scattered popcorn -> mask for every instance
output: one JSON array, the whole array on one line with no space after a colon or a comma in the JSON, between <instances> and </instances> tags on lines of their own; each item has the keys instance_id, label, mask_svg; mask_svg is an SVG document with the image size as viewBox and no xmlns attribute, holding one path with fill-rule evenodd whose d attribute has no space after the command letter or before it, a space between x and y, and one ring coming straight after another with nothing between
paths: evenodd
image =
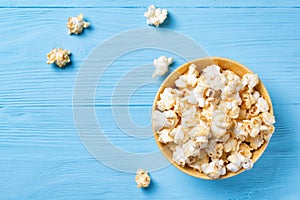
<instances>
[{"instance_id":1,"label":"scattered popcorn","mask_svg":"<svg viewBox=\"0 0 300 200\"><path fill-rule=\"evenodd\" d=\"M67 63L71 62L70 61L69 55L71 54L69 50L64 50L61 48L53 48L52 51L47 54L47 64L51 64L54 63L61 68L65 67Z\"/></svg>"},{"instance_id":2,"label":"scattered popcorn","mask_svg":"<svg viewBox=\"0 0 300 200\"><path fill-rule=\"evenodd\" d=\"M155 71L152 76L152 78L156 78L158 76L162 76L167 73L169 69L169 64L170 66L173 62L174 58L170 57L172 58L167 58L166 56L163 56L159 57L160 58L154 60Z\"/></svg>"},{"instance_id":3,"label":"scattered popcorn","mask_svg":"<svg viewBox=\"0 0 300 200\"><path fill-rule=\"evenodd\" d=\"M82 33L83 29L88 27L90 23L89 22L85 22L83 19L83 14L80 14L76 17L72 17L68 18L67 29L68 27L68 34L78 34Z\"/></svg>"},{"instance_id":4,"label":"scattered popcorn","mask_svg":"<svg viewBox=\"0 0 300 200\"><path fill-rule=\"evenodd\" d=\"M249 74L240 77L233 72L228 70L221 70L219 66L215 65L209 66L203 69L202 73L198 72L195 65L191 64L186 73L180 76L175 81L175 88L165 88L160 95L160 99L156 103L156 109L153 113L153 124L160 142L166 144L172 152L174 162L183 167L188 166L205 174L212 179L217 179L229 172L237 172L242 169L251 169L253 165L252 155L258 149L266 142L268 142L274 130L274 126L275 120L274 116L270 111L270 107L268 103L255 88L259 81L257 75Z\"/></svg>"},{"instance_id":5,"label":"scattered popcorn","mask_svg":"<svg viewBox=\"0 0 300 200\"><path fill-rule=\"evenodd\" d=\"M168 13L169 12L165 9L156 8L154 5L150 5L148 8L148 11L145 12L144 15L147 19L147 24L151 25L155 25L157 27L164 22L167 17Z\"/></svg>"},{"instance_id":6,"label":"scattered popcorn","mask_svg":"<svg viewBox=\"0 0 300 200\"><path fill-rule=\"evenodd\" d=\"M148 172L142 169L138 169L136 173L135 181L136 181L138 189L139 188L145 188L149 186L151 179L149 175L148 176Z\"/></svg>"}]
</instances>

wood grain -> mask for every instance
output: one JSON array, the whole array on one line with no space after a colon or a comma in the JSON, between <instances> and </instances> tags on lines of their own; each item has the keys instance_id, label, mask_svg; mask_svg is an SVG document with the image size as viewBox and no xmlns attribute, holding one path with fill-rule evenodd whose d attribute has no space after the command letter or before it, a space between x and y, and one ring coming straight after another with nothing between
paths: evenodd
<instances>
[{"instance_id":1,"label":"wood grain","mask_svg":"<svg viewBox=\"0 0 300 200\"><path fill-rule=\"evenodd\" d=\"M143 9L88 9L84 12L94 28L85 31L84 35L77 37L66 34L65 22L69 15L74 15L84 10L80 9L71 9L67 12L63 9L50 9L28 9L25 13L20 9L2 9L0 25L9 28L0 30L2 36L0 53L2 65L0 85L1 105L36 106L70 106L74 82L80 66L90 51L108 37L126 30L143 27L147 27L145 20L142 16ZM291 18L300 20L300 13L298 9L257 9L254 13L246 9L225 9L220 12L214 9L189 9L189 15L183 15L188 10L176 8L169 28L179 31L194 39L207 51L209 56L220 56L230 58L244 64L259 75L270 92L271 97L275 96L273 104L285 104L290 103L299 104L300 91L298 79L300 71L297 65L300 59L297 43L300 39L299 20L290 20ZM132 69L143 64L151 64L154 58L159 57L162 51L154 50L142 50L121 57L112 64L102 78L103 82L96 95L96 105L109 105L112 93L111 87L115 86L118 79ZM72 65L63 70L45 64L46 60L45 55L54 47L61 47L72 50ZM161 79L154 87L149 87L138 97L134 94L130 103L134 105L151 104ZM181 65L184 61L177 56L173 55L177 61L172 69ZM282 91L281 96L284 100L277 101L278 90ZM119 26L109 25L110 22ZM271 71L274 76L268 76ZM239 23L235 20L239 16ZM7 34L11 32L17 34Z\"/></svg>"},{"instance_id":2,"label":"wood grain","mask_svg":"<svg viewBox=\"0 0 300 200\"><path fill-rule=\"evenodd\" d=\"M2 0L0 4L0 126L0 199L120 199L169 199L173 198L230 199L297 199L299 193L300 137L298 126L300 122L300 86L299 81L300 75L299 62L300 22L299 1L266 1L197 0L139 1L124 0L108 1L68 1ZM155 28L147 26L143 14L149 3L169 8L170 16L168 26L162 27L178 31L194 39L212 56L226 57L240 62L259 75L270 93L274 106L274 110L277 121L276 130L266 151L253 169L231 179L211 182L197 179L188 176L171 166L151 173L152 185L149 190L138 190L134 182L134 174L120 172L104 166L90 155L81 143L73 120L72 105L73 87L81 65L90 52L99 44L108 38L123 31L139 28ZM150 152L158 149L149 131L149 138L142 139L126 135L115 122L111 109L111 98L115 87L120 78L136 67L147 64L151 67L153 59L163 54L176 57L171 70L177 69L185 60L171 53L153 49L143 49L120 57L105 72L95 94L95 103L98 120L109 140L122 149L133 152ZM127 104L116 105L128 109L130 118L138 127L128 130L134 134L138 134L140 130L138 126L150 126L149 112L156 92L164 78L157 80L152 84L137 88ZM59 46L72 50L72 65L63 70L46 64L46 54L53 48ZM82 36L68 36L66 26L67 17L83 12L92 25ZM119 118L128 118L127 113L120 113ZM119 95L120 100L127 100L125 96ZM123 90L127 91L128 87L124 85ZM86 106L83 101L81 106Z\"/></svg>"},{"instance_id":3,"label":"wood grain","mask_svg":"<svg viewBox=\"0 0 300 200\"><path fill-rule=\"evenodd\" d=\"M145 1L123 0L116 0L112 1L102 0L91 0L87 1L77 0L68 1L54 0L50 1L28 0L2 0L0 5L3 7L51 7L81 7L85 8L106 7L118 7L133 8L140 7L147 8L151 3L158 6L171 7L206 7L204 8L219 7L223 8L232 7L236 8L245 7L251 8L264 7L270 8L283 7L299 7L300 5L298 1L292 0L280 1L282 0L275 0L271 1L267 0L246 0L242 1L236 0L213 0L215 1L207 0L188 0L184 1L176 0L166 0L162 1L158 0Z\"/></svg>"}]
</instances>

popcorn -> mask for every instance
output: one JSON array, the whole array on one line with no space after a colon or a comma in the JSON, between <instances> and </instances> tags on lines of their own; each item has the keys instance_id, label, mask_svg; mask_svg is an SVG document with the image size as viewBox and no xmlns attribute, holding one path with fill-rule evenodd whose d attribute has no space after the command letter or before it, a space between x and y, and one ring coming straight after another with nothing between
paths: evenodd
<instances>
[{"instance_id":1,"label":"popcorn","mask_svg":"<svg viewBox=\"0 0 300 200\"><path fill-rule=\"evenodd\" d=\"M181 125L178 125L177 127L172 130L170 134L174 139L175 140L173 140L175 144L182 144L184 141L185 136L183 130L181 129Z\"/></svg>"},{"instance_id":2,"label":"popcorn","mask_svg":"<svg viewBox=\"0 0 300 200\"><path fill-rule=\"evenodd\" d=\"M203 158L199 159L194 162L188 165L194 169L199 171L202 172L201 166L204 164L208 164L209 162L209 158L210 157L206 156Z\"/></svg>"},{"instance_id":3,"label":"popcorn","mask_svg":"<svg viewBox=\"0 0 300 200\"><path fill-rule=\"evenodd\" d=\"M224 87L221 88L222 92L221 97L222 100L231 101L235 101L239 106L242 102L241 99L239 95L239 91L240 91L242 87L242 83L241 78L232 72L228 70L227 70L222 73L222 74L225 78L223 82L224 82Z\"/></svg>"},{"instance_id":4,"label":"popcorn","mask_svg":"<svg viewBox=\"0 0 300 200\"><path fill-rule=\"evenodd\" d=\"M218 179L218 178L226 173L226 169L223 160L220 160L216 159L209 163L205 163L201 165L201 168L203 172L213 179Z\"/></svg>"},{"instance_id":5,"label":"popcorn","mask_svg":"<svg viewBox=\"0 0 300 200\"><path fill-rule=\"evenodd\" d=\"M173 62L174 58L170 57L172 58L167 58L166 56L162 56L157 59L154 59L154 67L156 68L154 74L153 72L152 78L156 78L158 76L162 76L168 72L169 68L168 68Z\"/></svg>"},{"instance_id":6,"label":"popcorn","mask_svg":"<svg viewBox=\"0 0 300 200\"><path fill-rule=\"evenodd\" d=\"M251 90L247 90L241 94L241 97L244 104L244 106L246 109L250 109L252 105L256 104L257 101L260 96L260 95L257 91L253 92L252 89Z\"/></svg>"},{"instance_id":7,"label":"popcorn","mask_svg":"<svg viewBox=\"0 0 300 200\"><path fill-rule=\"evenodd\" d=\"M253 88L259 83L259 80L257 74L245 74L242 79L243 87L248 86L248 88L252 89Z\"/></svg>"},{"instance_id":8,"label":"popcorn","mask_svg":"<svg viewBox=\"0 0 300 200\"><path fill-rule=\"evenodd\" d=\"M196 70L196 66L193 64L192 63L189 67L187 74L180 76L178 80L175 81L175 85L180 88L183 88L189 86L195 87L195 84L196 86L198 80L197 77L199 76L199 72Z\"/></svg>"},{"instance_id":9,"label":"popcorn","mask_svg":"<svg viewBox=\"0 0 300 200\"><path fill-rule=\"evenodd\" d=\"M240 112L240 108L237 103L236 101L221 101L218 108L228 115L231 118L238 118Z\"/></svg>"},{"instance_id":10,"label":"popcorn","mask_svg":"<svg viewBox=\"0 0 300 200\"><path fill-rule=\"evenodd\" d=\"M148 176L148 172L142 169L138 169L136 173L135 181L136 181L138 189L139 188L145 188L149 186L151 179L149 175Z\"/></svg>"},{"instance_id":11,"label":"popcorn","mask_svg":"<svg viewBox=\"0 0 300 200\"><path fill-rule=\"evenodd\" d=\"M220 72L220 67L216 65L211 65L204 69L203 70L203 75L212 89L217 90L223 88L224 84L223 78Z\"/></svg>"},{"instance_id":12,"label":"popcorn","mask_svg":"<svg viewBox=\"0 0 300 200\"><path fill-rule=\"evenodd\" d=\"M229 138L224 144L224 152L228 153L232 151L237 151L238 149L238 140L234 138Z\"/></svg>"},{"instance_id":13,"label":"popcorn","mask_svg":"<svg viewBox=\"0 0 300 200\"><path fill-rule=\"evenodd\" d=\"M164 113L165 120L164 127L169 128L174 128L177 124L179 119L178 118L178 117L174 111L170 110L166 111Z\"/></svg>"},{"instance_id":14,"label":"popcorn","mask_svg":"<svg viewBox=\"0 0 300 200\"><path fill-rule=\"evenodd\" d=\"M166 128L173 128L177 125L178 121L178 117L174 111L170 110L163 112L161 112L156 110L152 112L152 120L153 126L156 131L158 131L165 127Z\"/></svg>"},{"instance_id":15,"label":"popcorn","mask_svg":"<svg viewBox=\"0 0 300 200\"><path fill-rule=\"evenodd\" d=\"M144 14L144 15L147 19L147 24L151 25L155 25L157 27L164 22L167 17L168 13L169 12L165 9L156 8L154 5L150 5L148 8L148 9Z\"/></svg>"},{"instance_id":16,"label":"popcorn","mask_svg":"<svg viewBox=\"0 0 300 200\"><path fill-rule=\"evenodd\" d=\"M47 54L47 64L51 64L54 63L61 68L65 67L67 63L71 62L70 61L69 55L71 54L69 50L64 50L61 48L53 48L52 51Z\"/></svg>"},{"instance_id":17,"label":"popcorn","mask_svg":"<svg viewBox=\"0 0 300 200\"><path fill-rule=\"evenodd\" d=\"M268 112L269 108L268 102L262 97L261 97L259 98L258 99L256 105L257 109L261 112Z\"/></svg>"},{"instance_id":18,"label":"popcorn","mask_svg":"<svg viewBox=\"0 0 300 200\"><path fill-rule=\"evenodd\" d=\"M250 142L250 147L256 150L257 149L263 145L264 141L264 139L262 135L260 134L259 134L255 137L249 137L244 141L249 142Z\"/></svg>"},{"instance_id":19,"label":"popcorn","mask_svg":"<svg viewBox=\"0 0 300 200\"><path fill-rule=\"evenodd\" d=\"M255 125L251 123L252 122L248 120L244 120L243 123L243 129L246 137L247 136L254 137L258 135L260 131L260 128Z\"/></svg>"},{"instance_id":20,"label":"popcorn","mask_svg":"<svg viewBox=\"0 0 300 200\"><path fill-rule=\"evenodd\" d=\"M245 143L241 143L238 148L239 148L238 152L245 157L250 159L252 156L252 151L251 153L252 148Z\"/></svg>"},{"instance_id":21,"label":"popcorn","mask_svg":"<svg viewBox=\"0 0 300 200\"><path fill-rule=\"evenodd\" d=\"M162 111L169 110L174 107L175 103L175 94L174 96L173 92L171 88L165 88L162 94L160 94L160 99L157 103L157 105L158 109Z\"/></svg>"},{"instance_id":22,"label":"popcorn","mask_svg":"<svg viewBox=\"0 0 300 200\"><path fill-rule=\"evenodd\" d=\"M173 139L174 138L170 137L169 132L170 134L170 129L162 129L162 130L157 132L159 136L158 141L163 143L165 144L173 141Z\"/></svg>"},{"instance_id":23,"label":"popcorn","mask_svg":"<svg viewBox=\"0 0 300 200\"><path fill-rule=\"evenodd\" d=\"M181 124L183 129L187 129L194 126L198 123L196 119L199 119L200 117L200 113L198 112L196 107L195 106L191 106L190 108L182 112L181 119Z\"/></svg>"},{"instance_id":24,"label":"popcorn","mask_svg":"<svg viewBox=\"0 0 300 200\"><path fill-rule=\"evenodd\" d=\"M226 129L227 125L226 121L225 117L226 118L225 114L222 111L218 110L214 112L212 118L213 120L211 124L211 131L212 135L216 138L218 138L222 136L226 133Z\"/></svg>"},{"instance_id":25,"label":"popcorn","mask_svg":"<svg viewBox=\"0 0 300 200\"><path fill-rule=\"evenodd\" d=\"M267 112L263 112L261 115L263 120L266 124L271 125L275 123L275 118L271 113Z\"/></svg>"},{"instance_id":26,"label":"popcorn","mask_svg":"<svg viewBox=\"0 0 300 200\"><path fill-rule=\"evenodd\" d=\"M209 145L211 146L205 150L207 150L207 153L211 159L218 159L222 156L223 152L223 148L224 148L222 143L210 143Z\"/></svg>"},{"instance_id":27,"label":"popcorn","mask_svg":"<svg viewBox=\"0 0 300 200\"><path fill-rule=\"evenodd\" d=\"M233 72L228 70L221 71L220 67L216 65L209 66L203 69L202 73L198 72L195 65L191 64L186 73L180 76L175 81L176 88L165 88L160 95L160 100L156 102L156 109L153 113L153 124L158 136L158 141L165 144L172 151L172 158L174 162L183 167L188 166L205 174L211 178L216 179L226 174L226 171L237 172L242 169L251 169L253 165L252 157L254 152L262 146L265 142L269 141L271 135L274 131L275 118L271 113L270 108L268 103L255 88L259 81L257 75L247 74L241 78Z\"/></svg>"},{"instance_id":28,"label":"popcorn","mask_svg":"<svg viewBox=\"0 0 300 200\"><path fill-rule=\"evenodd\" d=\"M226 167L229 171L233 172L237 172L242 166L242 161L244 160L244 156L240 154L236 153L235 153L233 154L232 154L227 158L230 163L226 165Z\"/></svg>"},{"instance_id":29,"label":"popcorn","mask_svg":"<svg viewBox=\"0 0 300 200\"><path fill-rule=\"evenodd\" d=\"M83 20L83 14L80 14L76 17L72 17L68 18L67 29L68 27L68 34L78 34L82 33L83 29L88 27L90 23Z\"/></svg>"}]
</instances>

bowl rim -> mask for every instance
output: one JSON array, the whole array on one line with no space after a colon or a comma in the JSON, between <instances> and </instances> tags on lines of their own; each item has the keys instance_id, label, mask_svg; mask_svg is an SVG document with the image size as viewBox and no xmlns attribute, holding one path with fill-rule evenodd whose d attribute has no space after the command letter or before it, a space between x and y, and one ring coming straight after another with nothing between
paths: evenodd
<instances>
[{"instance_id":1,"label":"bowl rim","mask_svg":"<svg viewBox=\"0 0 300 200\"><path fill-rule=\"evenodd\" d=\"M227 58L217 57L205 57L186 62L177 68L171 73L166 78L158 89L153 102L152 109L152 114L156 109L156 103L160 97L159 96L166 87L166 85L169 85L168 82L175 75L181 75L187 71L187 69L182 73L178 72L185 68L193 64L201 62L206 62L214 64L221 62L228 63L233 66L238 67L245 72L255 74L250 69L240 63L233 60ZM165 149L167 144L160 143L158 140L158 135L155 130L153 124L151 115L152 129L157 146L158 145L159 149L171 164L184 173L197 178L208 180L217 180L229 178L233 177L247 170L242 168L236 172L228 172L223 176L221 176L217 179L213 179L201 172L195 170L188 166L182 167L173 161L172 158L168 154ZM269 94L266 88L259 78L259 84L255 88L259 88L261 95L266 99L269 104L269 112L274 115L272 102ZM266 149L270 141L265 141L261 147L254 151L255 156L256 157L252 159L254 164L260 158ZM270 137L271 140L273 132ZM220 66L221 70L223 68Z\"/></svg>"}]
</instances>

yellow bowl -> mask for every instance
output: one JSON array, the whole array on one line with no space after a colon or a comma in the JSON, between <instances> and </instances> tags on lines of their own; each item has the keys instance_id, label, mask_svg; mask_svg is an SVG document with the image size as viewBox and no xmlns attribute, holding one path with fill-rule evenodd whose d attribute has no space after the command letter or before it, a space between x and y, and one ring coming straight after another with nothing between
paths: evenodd
<instances>
[{"instance_id":1,"label":"yellow bowl","mask_svg":"<svg viewBox=\"0 0 300 200\"><path fill-rule=\"evenodd\" d=\"M159 89L154 100L152 111L156 110L156 105L160 95L166 87L170 87L175 88L175 80L181 75L187 72L189 66L192 64L196 65L198 71L201 72L206 67L213 64L218 65L221 69L225 70L229 70L235 72L238 76L242 77L245 73L254 73L246 67L239 63L225 58L213 57L209 57L207 58L203 58L188 62L179 67L166 78ZM154 137L159 148L166 158L177 168L188 175L203 179L213 180L205 174L195 170L188 166L182 167L175 163L172 159L172 152L162 143L158 142L158 135L153 127ZM270 111L273 115L273 109L271 100L266 88L260 80L258 85L254 88L266 99L270 106ZM265 150L269 142L265 142L260 148L253 152L253 155L252 159L254 164L258 160ZM222 175L219 179L229 178L241 173L246 170L242 168L238 171L234 173L232 172L227 172L223 177Z\"/></svg>"}]
</instances>

